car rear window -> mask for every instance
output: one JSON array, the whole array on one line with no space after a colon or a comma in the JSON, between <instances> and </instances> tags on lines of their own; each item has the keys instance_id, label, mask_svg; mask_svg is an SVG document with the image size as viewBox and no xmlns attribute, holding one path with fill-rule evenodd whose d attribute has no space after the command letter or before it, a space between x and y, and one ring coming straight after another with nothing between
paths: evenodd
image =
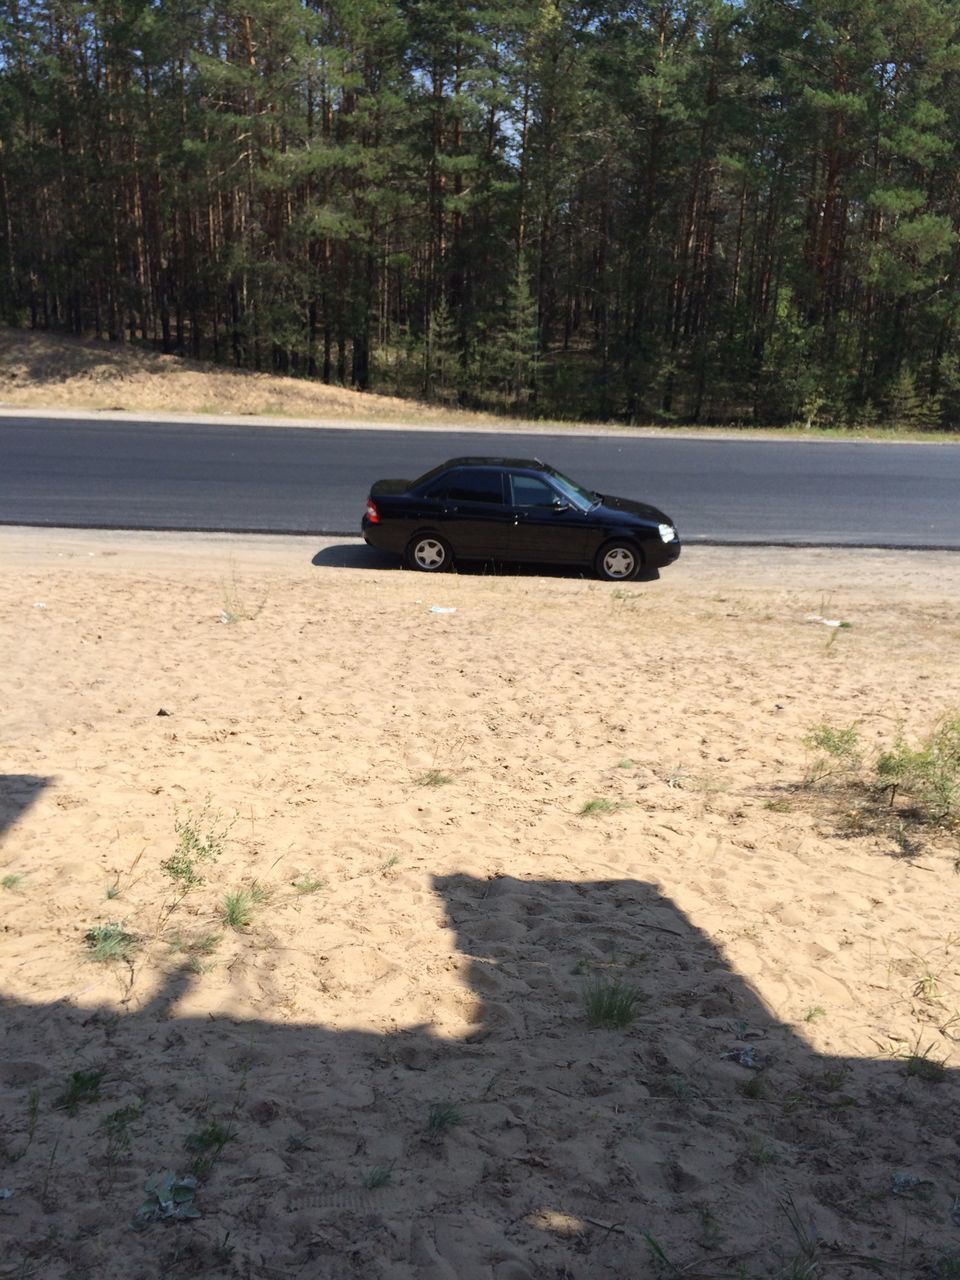
<instances>
[{"instance_id":1,"label":"car rear window","mask_svg":"<svg viewBox=\"0 0 960 1280\"><path fill-rule=\"evenodd\" d=\"M502 473L498 471L471 468L453 472L449 477L443 493L431 491L431 496L443 496L453 501L466 501L502 505L504 501Z\"/></svg>"}]
</instances>

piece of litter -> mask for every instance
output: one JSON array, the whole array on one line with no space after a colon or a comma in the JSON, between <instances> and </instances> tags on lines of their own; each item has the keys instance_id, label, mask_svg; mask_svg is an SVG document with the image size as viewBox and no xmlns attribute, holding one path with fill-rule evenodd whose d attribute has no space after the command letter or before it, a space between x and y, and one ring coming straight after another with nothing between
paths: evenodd
<instances>
[{"instance_id":1,"label":"piece of litter","mask_svg":"<svg viewBox=\"0 0 960 1280\"><path fill-rule=\"evenodd\" d=\"M43 602L36 602L34 605L35 608L44 609L48 606Z\"/></svg>"},{"instance_id":2,"label":"piece of litter","mask_svg":"<svg viewBox=\"0 0 960 1280\"><path fill-rule=\"evenodd\" d=\"M447 607L434 605L430 607L430 612L436 614L453 614L457 612L456 607Z\"/></svg>"},{"instance_id":3,"label":"piece of litter","mask_svg":"<svg viewBox=\"0 0 960 1280\"><path fill-rule=\"evenodd\" d=\"M6 1200L12 1198L14 1194L13 1189L5 1188L0 1188L0 1200Z\"/></svg>"},{"instance_id":4,"label":"piece of litter","mask_svg":"<svg viewBox=\"0 0 960 1280\"><path fill-rule=\"evenodd\" d=\"M761 1070L761 1065L758 1059L755 1046L751 1044L743 1047L736 1047L722 1054L723 1059L735 1061L742 1066L754 1070Z\"/></svg>"},{"instance_id":5,"label":"piece of litter","mask_svg":"<svg viewBox=\"0 0 960 1280\"><path fill-rule=\"evenodd\" d=\"M135 1225L166 1219L183 1220L198 1218L203 1216L194 1203L198 1182L194 1175L179 1176L168 1171L147 1179L144 1186L147 1197L136 1212Z\"/></svg>"},{"instance_id":6,"label":"piece of litter","mask_svg":"<svg viewBox=\"0 0 960 1280\"><path fill-rule=\"evenodd\" d=\"M804 616L806 621L817 622L832 628L838 628L846 625L839 619L830 619L814 614L809 614Z\"/></svg>"},{"instance_id":7,"label":"piece of litter","mask_svg":"<svg viewBox=\"0 0 960 1280\"><path fill-rule=\"evenodd\" d=\"M919 1175L903 1172L891 1174L891 1192L896 1195L907 1195L921 1187L933 1185L933 1179L924 1178Z\"/></svg>"}]
</instances>

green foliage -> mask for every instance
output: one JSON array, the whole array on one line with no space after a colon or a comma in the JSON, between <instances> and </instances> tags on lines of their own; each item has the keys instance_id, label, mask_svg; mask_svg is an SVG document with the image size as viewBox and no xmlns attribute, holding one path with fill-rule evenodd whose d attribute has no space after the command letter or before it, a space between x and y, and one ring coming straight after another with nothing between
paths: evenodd
<instances>
[{"instance_id":1,"label":"green foliage","mask_svg":"<svg viewBox=\"0 0 960 1280\"><path fill-rule=\"evenodd\" d=\"M0 6L0 317L12 324L88 333L259 370L502 410L569 417L863 425L875 411L902 423L955 422L960 406L955 241L960 96L955 79L960 12L946 0L863 3L587 7L549 2L487 9L476 4L303 4L102 6L59 0L54 22L35 3ZM226 620L244 616L228 601Z\"/></svg>"},{"instance_id":2,"label":"green foliage","mask_svg":"<svg viewBox=\"0 0 960 1280\"><path fill-rule=\"evenodd\" d=\"M92 927L85 935L85 942L89 950L89 959L98 963L111 963L119 960L128 961L141 944L140 938L126 931L121 923L108 923Z\"/></svg>"},{"instance_id":3,"label":"green foliage","mask_svg":"<svg viewBox=\"0 0 960 1280\"><path fill-rule=\"evenodd\" d=\"M924 1047L918 1038L914 1048L904 1056L907 1075L931 1083L940 1083L946 1078L946 1069L945 1060L934 1055L934 1047L932 1043Z\"/></svg>"},{"instance_id":4,"label":"green foliage","mask_svg":"<svg viewBox=\"0 0 960 1280\"><path fill-rule=\"evenodd\" d=\"M237 820L237 814L225 823L221 811L211 812L209 796L199 811L188 810L176 816L174 824L177 837L176 851L160 865L183 894L203 884L201 868L210 866L221 856L228 834Z\"/></svg>"},{"instance_id":5,"label":"green foliage","mask_svg":"<svg viewBox=\"0 0 960 1280\"><path fill-rule=\"evenodd\" d=\"M637 989L617 979L608 979L597 977L584 989L583 998L588 1021L593 1026L614 1029L623 1029L630 1025L635 1018L642 995Z\"/></svg>"},{"instance_id":6,"label":"green foliage","mask_svg":"<svg viewBox=\"0 0 960 1280\"><path fill-rule=\"evenodd\" d=\"M806 786L813 785L828 777L855 772L860 766L862 755L857 723L839 727L823 722L810 728L804 739L804 744L808 751L816 753L808 769L805 779Z\"/></svg>"},{"instance_id":7,"label":"green foliage","mask_svg":"<svg viewBox=\"0 0 960 1280\"><path fill-rule=\"evenodd\" d=\"M226 895L221 906L221 916L225 924L230 927L238 930L246 928L252 923L254 903L249 893L243 890L237 890Z\"/></svg>"},{"instance_id":8,"label":"green foliage","mask_svg":"<svg viewBox=\"0 0 960 1280\"><path fill-rule=\"evenodd\" d=\"M98 1101L100 1096L100 1087L105 1073L101 1070L81 1071L73 1072L65 1088L56 1100L55 1105L71 1116L75 1115L81 1105Z\"/></svg>"},{"instance_id":9,"label":"green foliage","mask_svg":"<svg viewBox=\"0 0 960 1280\"><path fill-rule=\"evenodd\" d=\"M186 1150L192 1155L192 1171L198 1177L203 1177L210 1171L228 1144L237 1138L239 1132L230 1125L217 1121L212 1121L187 1137L185 1141Z\"/></svg>"},{"instance_id":10,"label":"green foliage","mask_svg":"<svg viewBox=\"0 0 960 1280\"><path fill-rule=\"evenodd\" d=\"M882 753L876 763L876 780L878 789L887 794L892 805L899 792L910 798L923 819L936 823L950 823L960 818L960 712L949 712L920 744L912 747L900 733L892 748Z\"/></svg>"},{"instance_id":11,"label":"green foliage","mask_svg":"<svg viewBox=\"0 0 960 1280\"><path fill-rule=\"evenodd\" d=\"M462 1115L456 1106L447 1102L434 1102L429 1106L427 1122L427 1132L430 1137L436 1139L462 1123Z\"/></svg>"},{"instance_id":12,"label":"green foliage","mask_svg":"<svg viewBox=\"0 0 960 1280\"><path fill-rule=\"evenodd\" d=\"M614 801L606 797L598 797L586 801L579 810L579 816L589 816L598 814L605 815L617 812L623 807L621 802Z\"/></svg>"},{"instance_id":13,"label":"green foliage","mask_svg":"<svg viewBox=\"0 0 960 1280\"><path fill-rule=\"evenodd\" d=\"M293 883L293 887L296 893L301 896L313 894L321 891L327 887L327 881L323 879L316 877L311 874L307 874L298 878Z\"/></svg>"},{"instance_id":14,"label":"green foliage","mask_svg":"<svg viewBox=\"0 0 960 1280\"><path fill-rule=\"evenodd\" d=\"M455 781L453 776L445 773L440 770L433 768L421 775L417 779L417 785L434 787L447 785Z\"/></svg>"}]
</instances>

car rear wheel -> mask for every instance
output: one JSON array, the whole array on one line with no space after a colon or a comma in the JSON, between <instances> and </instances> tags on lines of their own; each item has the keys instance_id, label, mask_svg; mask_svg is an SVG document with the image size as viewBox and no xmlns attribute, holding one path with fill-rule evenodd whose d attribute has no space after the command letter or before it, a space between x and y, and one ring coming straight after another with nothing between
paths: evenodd
<instances>
[{"instance_id":1,"label":"car rear wheel","mask_svg":"<svg viewBox=\"0 0 960 1280\"><path fill-rule=\"evenodd\" d=\"M445 571L452 567L453 557L451 548L445 540L433 534L417 534L409 543L406 549L405 560L408 567L419 571L435 573Z\"/></svg>"},{"instance_id":2,"label":"car rear wheel","mask_svg":"<svg viewBox=\"0 0 960 1280\"><path fill-rule=\"evenodd\" d=\"M602 579L610 581L628 581L636 578L642 567L642 558L638 550L629 542L615 541L607 544L598 552L595 563L597 575Z\"/></svg>"}]
</instances>

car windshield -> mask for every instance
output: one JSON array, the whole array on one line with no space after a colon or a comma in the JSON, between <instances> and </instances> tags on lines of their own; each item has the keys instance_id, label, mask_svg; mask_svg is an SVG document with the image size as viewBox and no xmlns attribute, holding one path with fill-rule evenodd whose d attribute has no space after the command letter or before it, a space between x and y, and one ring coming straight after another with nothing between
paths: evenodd
<instances>
[{"instance_id":1,"label":"car windshield","mask_svg":"<svg viewBox=\"0 0 960 1280\"><path fill-rule=\"evenodd\" d=\"M554 484L573 505L586 509L599 501L599 496L592 491L580 485L554 469L550 469L549 473Z\"/></svg>"}]
</instances>

